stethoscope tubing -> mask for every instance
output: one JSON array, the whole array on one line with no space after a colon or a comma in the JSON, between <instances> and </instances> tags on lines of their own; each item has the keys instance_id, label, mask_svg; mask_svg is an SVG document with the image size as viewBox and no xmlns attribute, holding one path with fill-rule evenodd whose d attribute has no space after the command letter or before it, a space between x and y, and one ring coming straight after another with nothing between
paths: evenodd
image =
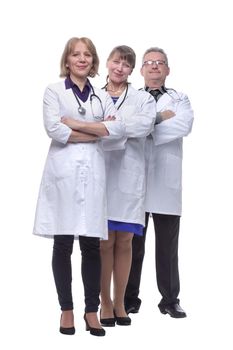
<instances>
[{"instance_id":1,"label":"stethoscope tubing","mask_svg":"<svg viewBox=\"0 0 233 350\"><path fill-rule=\"evenodd\" d=\"M103 116L101 117L104 117L104 113L103 106L102 102L99 96L97 95L96 94L92 85L91 84L91 88L92 92L89 97L92 111L93 117L96 118L93 111L92 104L93 98L97 98L100 103L101 108ZM80 101L77 95L73 89L72 90L72 91L77 102L79 107L78 106L78 111L81 115L85 115L86 113L86 109L82 106Z\"/></svg>"}]
</instances>

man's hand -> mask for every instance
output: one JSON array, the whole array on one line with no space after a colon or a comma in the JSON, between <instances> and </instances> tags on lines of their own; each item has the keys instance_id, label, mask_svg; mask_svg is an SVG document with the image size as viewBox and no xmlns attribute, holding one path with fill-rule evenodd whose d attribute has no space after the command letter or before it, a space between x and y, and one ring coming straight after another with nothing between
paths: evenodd
<instances>
[{"instance_id":1,"label":"man's hand","mask_svg":"<svg viewBox=\"0 0 233 350\"><path fill-rule=\"evenodd\" d=\"M159 113L161 117L162 121L169 119L175 116L175 113L171 110L165 110L161 112L159 112Z\"/></svg>"}]
</instances>

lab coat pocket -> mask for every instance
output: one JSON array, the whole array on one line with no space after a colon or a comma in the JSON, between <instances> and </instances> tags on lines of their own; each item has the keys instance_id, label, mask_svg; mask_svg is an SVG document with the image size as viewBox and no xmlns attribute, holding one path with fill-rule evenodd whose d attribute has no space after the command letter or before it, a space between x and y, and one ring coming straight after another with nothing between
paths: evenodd
<instances>
[{"instance_id":1,"label":"lab coat pocket","mask_svg":"<svg viewBox=\"0 0 233 350\"><path fill-rule=\"evenodd\" d=\"M46 170L47 175L50 179L54 179L54 181L59 181L64 180L68 178L74 174L74 162L69 159L68 160L68 154L64 155L59 153L55 154L54 154L48 158Z\"/></svg>"},{"instance_id":2,"label":"lab coat pocket","mask_svg":"<svg viewBox=\"0 0 233 350\"><path fill-rule=\"evenodd\" d=\"M142 196L145 187L144 178L144 177L141 170L137 164L135 164L135 160L133 158L129 157L125 157L123 162L122 163L121 168L119 172L119 176L118 183L120 191L124 193L134 195L139 197Z\"/></svg>"},{"instance_id":3,"label":"lab coat pocket","mask_svg":"<svg viewBox=\"0 0 233 350\"><path fill-rule=\"evenodd\" d=\"M167 154L166 164L165 175L165 182L168 187L174 189L181 189L182 177L182 158L179 157L172 154Z\"/></svg>"}]
</instances>

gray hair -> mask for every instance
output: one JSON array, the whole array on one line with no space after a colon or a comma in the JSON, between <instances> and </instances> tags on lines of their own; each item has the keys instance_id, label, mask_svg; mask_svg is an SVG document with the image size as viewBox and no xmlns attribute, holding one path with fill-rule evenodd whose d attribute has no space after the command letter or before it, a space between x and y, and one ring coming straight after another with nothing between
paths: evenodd
<instances>
[{"instance_id":1,"label":"gray hair","mask_svg":"<svg viewBox=\"0 0 233 350\"><path fill-rule=\"evenodd\" d=\"M158 52L164 55L167 66L168 66L168 59L167 55L164 50L158 47L152 47L148 49L147 49L144 54L143 57L143 61L145 56L145 55L151 52Z\"/></svg>"}]
</instances>

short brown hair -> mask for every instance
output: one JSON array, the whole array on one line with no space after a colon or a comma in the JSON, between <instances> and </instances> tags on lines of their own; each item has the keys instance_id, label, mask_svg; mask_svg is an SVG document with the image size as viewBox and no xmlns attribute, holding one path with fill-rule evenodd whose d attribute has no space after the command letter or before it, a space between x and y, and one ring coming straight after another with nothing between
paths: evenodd
<instances>
[{"instance_id":1,"label":"short brown hair","mask_svg":"<svg viewBox=\"0 0 233 350\"><path fill-rule=\"evenodd\" d=\"M136 62L136 55L134 51L131 47L124 45L120 45L122 46L116 46L110 53L107 60L111 59L114 54L118 53L120 56L120 58L126 60L128 64L132 67L132 70L135 66Z\"/></svg>"}]
</instances>

